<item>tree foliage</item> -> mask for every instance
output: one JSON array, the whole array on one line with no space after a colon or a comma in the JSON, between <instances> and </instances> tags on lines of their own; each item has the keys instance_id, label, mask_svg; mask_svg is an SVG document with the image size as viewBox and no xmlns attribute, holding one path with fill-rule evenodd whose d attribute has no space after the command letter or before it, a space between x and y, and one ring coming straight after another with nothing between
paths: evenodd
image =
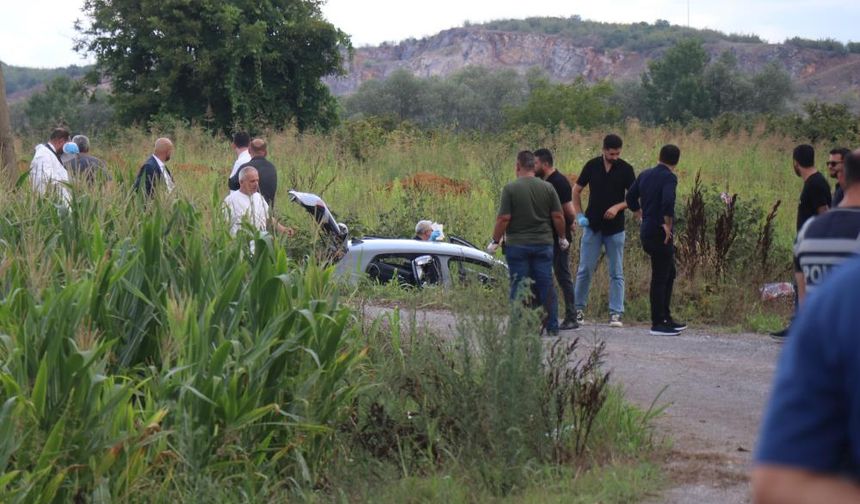
<instances>
[{"instance_id":1,"label":"tree foliage","mask_svg":"<svg viewBox=\"0 0 860 504\"><path fill-rule=\"evenodd\" d=\"M662 58L651 61L646 72L641 77L641 90L632 91L641 103L635 109L641 113L640 117L658 123L673 121L686 123L694 119L709 119L731 112L781 113L793 91L790 76L775 63L768 64L761 72L752 75L744 73L738 68L737 59L731 52L725 52L712 62L701 41L696 39L689 39L679 43L665 52Z\"/></svg>"},{"instance_id":2,"label":"tree foliage","mask_svg":"<svg viewBox=\"0 0 860 504\"><path fill-rule=\"evenodd\" d=\"M384 118L397 122L409 122L422 127L452 126L461 130L496 131L505 127L505 111L523 103L527 95L527 80L513 71L493 71L482 68L473 67L464 69L446 78L435 78L421 79L406 70L395 71L387 79L365 82L356 93L344 100L345 113L349 118L370 117Z\"/></svg>"},{"instance_id":3,"label":"tree foliage","mask_svg":"<svg viewBox=\"0 0 860 504\"><path fill-rule=\"evenodd\" d=\"M10 114L7 102L5 81L3 68L0 64L0 174L6 184L14 183L17 175L17 170L14 146L14 141L10 125Z\"/></svg>"},{"instance_id":4,"label":"tree foliage","mask_svg":"<svg viewBox=\"0 0 860 504\"><path fill-rule=\"evenodd\" d=\"M41 84L45 84L53 80L58 77L65 76L71 78L81 78L94 68L90 65L86 66L71 65L67 67L53 68L39 68L15 66L0 62L5 79L5 89L8 96L20 91L31 89Z\"/></svg>"},{"instance_id":5,"label":"tree foliage","mask_svg":"<svg viewBox=\"0 0 860 504\"><path fill-rule=\"evenodd\" d=\"M109 128L114 118L113 110L104 92L92 91L81 81L62 76L49 82L44 90L33 95L25 102L12 106L12 124L15 130L22 133L43 136L52 128L62 124L71 127L73 132L98 133Z\"/></svg>"},{"instance_id":6,"label":"tree foliage","mask_svg":"<svg viewBox=\"0 0 860 504\"><path fill-rule=\"evenodd\" d=\"M568 37L598 49L609 49L618 48L628 50L639 51L671 46L682 40L692 37L696 37L710 43L722 42L751 43L760 44L764 42L756 35L728 34L715 30L691 28L677 25L671 25L668 21L658 20L652 24L641 22L629 24L597 22L583 19L578 15L568 17L534 17L523 19L511 19L492 21L478 25L466 24L467 27L475 27L491 30L539 33Z\"/></svg>"},{"instance_id":7,"label":"tree foliage","mask_svg":"<svg viewBox=\"0 0 860 504\"><path fill-rule=\"evenodd\" d=\"M845 104L831 104L819 102L809 102L804 104L803 115L796 115L791 118L791 125L795 136L813 143L822 142L836 143L845 142L850 144L860 139L860 116L853 115Z\"/></svg>"},{"instance_id":8,"label":"tree foliage","mask_svg":"<svg viewBox=\"0 0 860 504\"><path fill-rule=\"evenodd\" d=\"M569 84L554 84L543 78L539 77L531 81L531 92L525 105L511 112L510 121L512 125L525 124L535 124L553 130L563 124L569 128L581 128L588 129L617 122L621 117L620 109L613 99L614 95L613 87L605 81L590 86L581 78Z\"/></svg>"},{"instance_id":9,"label":"tree foliage","mask_svg":"<svg viewBox=\"0 0 860 504\"><path fill-rule=\"evenodd\" d=\"M320 0L209 0L202 2L179 0L85 0L84 11L92 23L86 27L79 23L76 27L82 36L77 42L76 50L96 55L97 69L111 78L118 115L125 122L145 122L155 116L171 116L200 122L213 129L279 127L293 121L299 129L331 127L337 121L336 104L320 77L341 71L341 49L349 46L348 36L321 17Z\"/></svg>"}]
</instances>

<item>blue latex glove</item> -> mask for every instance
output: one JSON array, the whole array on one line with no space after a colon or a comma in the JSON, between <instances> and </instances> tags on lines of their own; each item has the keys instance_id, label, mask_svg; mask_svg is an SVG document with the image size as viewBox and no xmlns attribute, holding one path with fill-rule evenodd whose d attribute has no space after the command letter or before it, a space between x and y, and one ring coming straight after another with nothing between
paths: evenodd
<instances>
[{"instance_id":1,"label":"blue latex glove","mask_svg":"<svg viewBox=\"0 0 860 504\"><path fill-rule=\"evenodd\" d=\"M433 230L429 238L429 241L437 241L439 238L441 234L438 230Z\"/></svg>"},{"instance_id":2,"label":"blue latex glove","mask_svg":"<svg viewBox=\"0 0 860 504\"><path fill-rule=\"evenodd\" d=\"M576 217L577 224L581 227L588 227L589 225L589 221L587 217L582 213L578 213Z\"/></svg>"}]
</instances>

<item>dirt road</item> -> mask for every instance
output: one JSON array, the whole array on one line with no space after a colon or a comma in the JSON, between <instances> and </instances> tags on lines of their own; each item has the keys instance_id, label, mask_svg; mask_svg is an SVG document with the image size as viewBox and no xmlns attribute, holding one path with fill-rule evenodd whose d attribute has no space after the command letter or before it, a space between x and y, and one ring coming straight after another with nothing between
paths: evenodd
<instances>
[{"instance_id":1,"label":"dirt road","mask_svg":"<svg viewBox=\"0 0 860 504\"><path fill-rule=\"evenodd\" d=\"M665 466L672 485L665 494L648 502L679 504L740 503L749 502L747 474L757 437L760 420L781 346L762 335L740 334L716 334L695 326L678 337L651 337L644 327L609 328L605 325L587 325L578 331L561 333L560 337L579 337L587 343L603 340L607 342L607 361L616 382L623 384L628 399L646 409L665 387L658 403L670 405L657 421L658 429L672 440L672 449ZM449 313L424 311L415 315L417 323L441 333L454 333L454 319ZM386 309L372 308L367 315L374 316Z\"/></svg>"}]
</instances>

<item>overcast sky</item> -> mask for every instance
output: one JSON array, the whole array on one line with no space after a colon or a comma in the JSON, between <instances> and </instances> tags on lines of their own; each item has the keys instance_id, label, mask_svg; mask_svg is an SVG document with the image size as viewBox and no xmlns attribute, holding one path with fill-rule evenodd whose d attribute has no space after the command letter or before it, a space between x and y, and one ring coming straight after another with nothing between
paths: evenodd
<instances>
[{"instance_id":1,"label":"overcast sky","mask_svg":"<svg viewBox=\"0 0 860 504\"><path fill-rule=\"evenodd\" d=\"M580 16L585 19L626 23L644 21L651 23L663 18L674 24L687 25L687 0L605 0L601 1L563 0L329 0L323 7L325 17L351 36L355 47L430 35L441 30L462 25L465 21L478 22L496 19L538 16ZM740 33L754 33L770 41L778 42L795 35L808 38L833 38L843 41L860 41L860 0L689 0L691 26ZM3 0L3 15L0 19L0 60L13 65L49 67L88 63L72 50L74 36L73 21L80 17L83 0Z\"/></svg>"}]
</instances>

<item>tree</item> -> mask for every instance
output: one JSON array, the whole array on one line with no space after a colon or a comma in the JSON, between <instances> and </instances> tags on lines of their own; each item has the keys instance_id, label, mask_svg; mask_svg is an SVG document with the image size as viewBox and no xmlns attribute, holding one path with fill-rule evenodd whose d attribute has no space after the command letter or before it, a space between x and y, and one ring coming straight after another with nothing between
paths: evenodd
<instances>
[{"instance_id":1,"label":"tree","mask_svg":"<svg viewBox=\"0 0 860 504\"><path fill-rule=\"evenodd\" d=\"M726 51L722 53L718 59L706 68L703 78L704 84L711 101L711 114L716 115L726 112L737 112L750 109L754 98L754 91L752 83L748 77L740 72L737 66L737 58L730 52Z\"/></svg>"},{"instance_id":2,"label":"tree","mask_svg":"<svg viewBox=\"0 0 860 504\"><path fill-rule=\"evenodd\" d=\"M526 104L510 113L510 124L537 124L553 130L563 124L570 128L579 128L588 129L617 122L621 117L621 110L614 101L615 93L611 85L604 81L590 86L581 78L569 84L552 84L543 77L530 81L531 92Z\"/></svg>"},{"instance_id":3,"label":"tree","mask_svg":"<svg viewBox=\"0 0 860 504\"><path fill-rule=\"evenodd\" d=\"M381 118L401 122L408 122L423 127L453 126L460 130L496 131L504 127L506 109L522 105L526 95L525 79L512 70L494 71L478 67L467 67L446 78L435 77L422 79L403 69L393 72L384 80L374 80L363 83L357 92L343 101L347 117Z\"/></svg>"},{"instance_id":4,"label":"tree","mask_svg":"<svg viewBox=\"0 0 860 504\"><path fill-rule=\"evenodd\" d=\"M710 97L704 85L704 73L710 58L699 39L688 39L678 43L667 51L661 59L651 61L648 65L648 69L642 76L642 83L647 109L655 122L675 121L685 122L694 118L705 118L712 115L712 106Z\"/></svg>"},{"instance_id":5,"label":"tree","mask_svg":"<svg viewBox=\"0 0 860 504\"><path fill-rule=\"evenodd\" d=\"M49 81L44 90L31 96L23 105L23 113L14 114L12 122L16 130L29 134L45 135L51 128L61 124L69 125L74 132L84 132L91 135L109 128L113 119L113 110L109 105L104 92L92 91L81 81L62 76Z\"/></svg>"},{"instance_id":6,"label":"tree","mask_svg":"<svg viewBox=\"0 0 860 504\"><path fill-rule=\"evenodd\" d=\"M75 25L82 37L76 42L76 50L96 56L97 70L111 79L117 113L124 122L145 122L155 116L169 116L198 121L213 129L282 127L293 121L300 130L332 127L337 121L336 102L320 79L324 76L342 71L342 48L350 48L348 36L321 17L320 0L208 0L202 3L183 0L85 0L84 11L92 23L88 26Z\"/></svg>"},{"instance_id":7,"label":"tree","mask_svg":"<svg viewBox=\"0 0 860 504\"><path fill-rule=\"evenodd\" d=\"M13 138L11 130L9 109L6 98L5 83L2 67L0 65L0 170L2 172L6 182L10 188L17 178L17 169Z\"/></svg>"},{"instance_id":8,"label":"tree","mask_svg":"<svg viewBox=\"0 0 860 504\"><path fill-rule=\"evenodd\" d=\"M783 111L789 98L793 96L793 84L790 76L778 63L773 62L765 66L764 70L752 77L752 85L754 92L754 96L752 102L752 110L756 112L767 113L778 113Z\"/></svg>"},{"instance_id":9,"label":"tree","mask_svg":"<svg viewBox=\"0 0 860 504\"><path fill-rule=\"evenodd\" d=\"M10 187L15 183L17 176L17 171L16 160L10 122L10 117L8 105L6 99L5 80L1 64L0 67L0 170L3 174L8 187Z\"/></svg>"}]
</instances>

